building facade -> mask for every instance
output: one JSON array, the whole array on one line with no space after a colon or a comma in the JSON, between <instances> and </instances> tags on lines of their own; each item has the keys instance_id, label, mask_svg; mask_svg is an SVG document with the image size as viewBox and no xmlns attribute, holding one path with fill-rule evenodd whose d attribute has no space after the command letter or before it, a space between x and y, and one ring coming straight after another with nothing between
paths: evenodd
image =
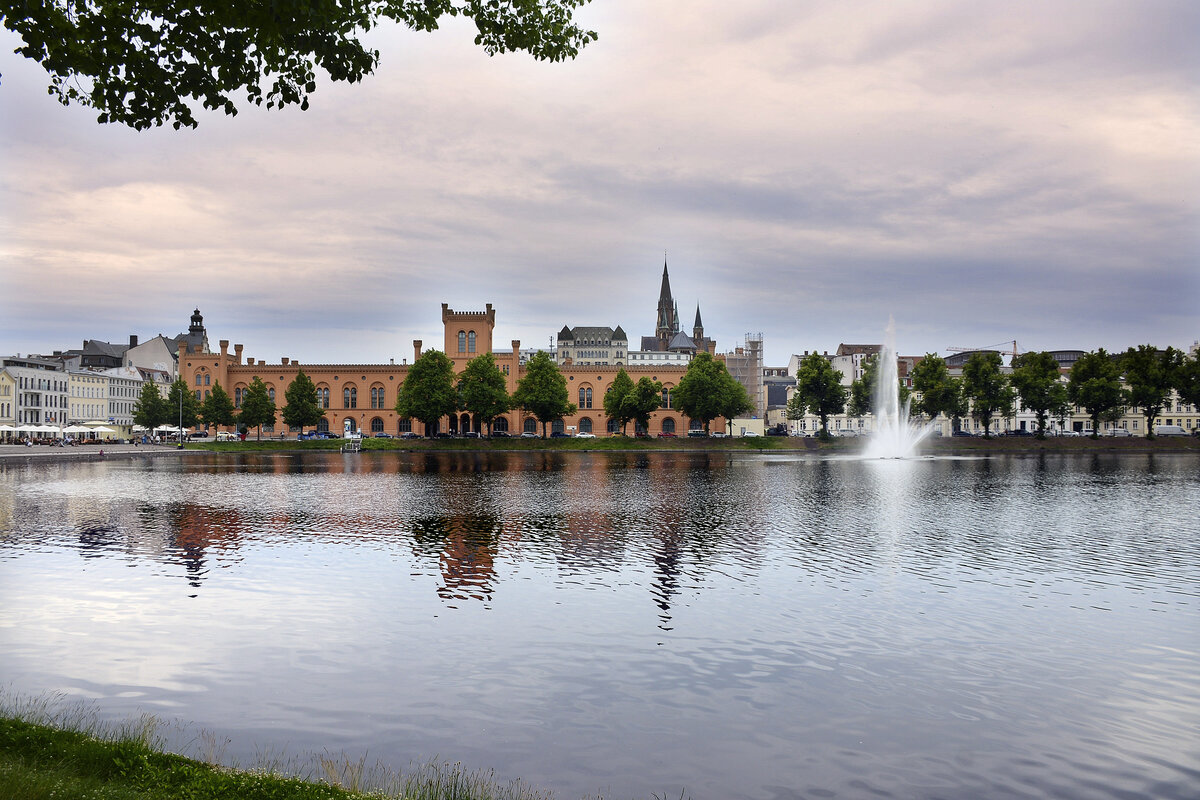
<instances>
[{"instance_id":1,"label":"building facade","mask_svg":"<svg viewBox=\"0 0 1200 800\"><path fill-rule=\"evenodd\" d=\"M485 431L485 423L464 413L441 419L434 430L426 431L419 421L400 417L394 410L399 390L408 374L409 364L303 364L286 356L276 364L243 356L244 346L221 339L217 353L192 348L184 341L179 346L179 373L201 400L218 380L238 405L255 377L260 378L281 410L286 389L302 369L317 387L318 403L326 412L317 430L357 431L386 434ZM686 372L687 363L606 365L570 363L559 367L567 383L570 401L578 405L578 412L552 424L554 432L603 434L617 430L603 412L603 397L621 368L636 382L644 376L663 383L663 407L652 414L647 434L685 435L694 424L673 407L672 392ZM457 374L476 356L491 352L501 372L506 376L508 393L513 394L525 370L526 352L521 350L520 340L510 340L509 349L494 348L496 311L489 302L483 311L456 311L443 302L441 310L443 333L442 347ZM493 431L513 434L541 432L541 426L532 415L517 409L494 421ZM296 435L297 430L283 431L282 416L262 430L269 435ZM423 351L424 340L413 340L413 360L419 359ZM719 429L725 420L713 420L713 429Z\"/></svg>"}]
</instances>

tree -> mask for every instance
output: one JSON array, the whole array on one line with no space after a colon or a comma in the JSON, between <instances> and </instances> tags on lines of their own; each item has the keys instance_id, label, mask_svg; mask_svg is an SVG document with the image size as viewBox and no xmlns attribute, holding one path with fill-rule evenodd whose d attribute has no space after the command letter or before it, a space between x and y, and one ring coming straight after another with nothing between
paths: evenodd
<instances>
[{"instance_id":1,"label":"tree","mask_svg":"<svg viewBox=\"0 0 1200 800\"><path fill-rule=\"evenodd\" d=\"M256 440L261 440L261 426L265 424L273 424L276 417L276 404L270 398L267 388L260 378L255 376L242 398L241 410L239 416L239 422L245 426L257 428Z\"/></svg>"},{"instance_id":2,"label":"tree","mask_svg":"<svg viewBox=\"0 0 1200 800\"><path fill-rule=\"evenodd\" d=\"M724 363L715 359L707 352L700 352L691 361L686 372L672 394L673 405L692 420L697 420L702 423L706 434L710 431L711 421L721 415L727 399L724 394L728 389L726 379L731 379Z\"/></svg>"},{"instance_id":3,"label":"tree","mask_svg":"<svg viewBox=\"0 0 1200 800\"><path fill-rule=\"evenodd\" d=\"M218 381L214 385L211 392L200 405L199 414L202 421L208 426L230 426L234 424L237 413L233 402L227 392L223 389Z\"/></svg>"},{"instance_id":4,"label":"tree","mask_svg":"<svg viewBox=\"0 0 1200 800\"><path fill-rule=\"evenodd\" d=\"M516 392L513 397L514 404L533 414L543 426L543 439L547 436L546 426L551 422L576 412L578 408L570 402L565 378L555 363L545 351L538 351L527 363L525 376L520 379Z\"/></svg>"},{"instance_id":5,"label":"tree","mask_svg":"<svg viewBox=\"0 0 1200 800\"><path fill-rule=\"evenodd\" d=\"M719 415L725 419L729 434L732 436L733 421L744 414L754 410L755 406L744 386L726 371L721 392L721 402L719 406Z\"/></svg>"},{"instance_id":6,"label":"tree","mask_svg":"<svg viewBox=\"0 0 1200 800\"><path fill-rule=\"evenodd\" d=\"M295 377L289 384L284 393L285 405L282 409L282 416L284 423L291 427L302 428L316 426L324 416L324 410L319 407L316 386L301 368Z\"/></svg>"},{"instance_id":7,"label":"tree","mask_svg":"<svg viewBox=\"0 0 1200 800\"><path fill-rule=\"evenodd\" d=\"M1147 343L1136 348L1130 347L1121 358L1119 368L1124 373L1126 388L1124 393L1127 404L1141 410L1146 419L1146 438L1153 438L1154 422L1160 414L1175 382L1176 374L1182 361L1183 354L1171 346L1161 352Z\"/></svg>"},{"instance_id":8,"label":"tree","mask_svg":"<svg viewBox=\"0 0 1200 800\"><path fill-rule=\"evenodd\" d=\"M1047 419L1052 415L1059 418L1064 417L1068 406L1067 387L1061 380L1061 374L1057 360L1048 352L1031 352L1022 354L1014 358L1011 382L1025 408L1034 413L1037 421L1037 438L1044 439Z\"/></svg>"},{"instance_id":9,"label":"tree","mask_svg":"<svg viewBox=\"0 0 1200 800\"><path fill-rule=\"evenodd\" d=\"M469 361L466 367L459 377L458 390L462 407L477 420L482 420L486 425L489 438L492 433L492 425L495 418L508 411L512 406L512 400L507 391L505 376L496 365L494 355L490 353L484 353Z\"/></svg>"},{"instance_id":10,"label":"tree","mask_svg":"<svg viewBox=\"0 0 1200 800\"><path fill-rule=\"evenodd\" d=\"M1008 417L1012 415L1015 396L1013 389L1006 377L1001 371L1002 362L999 352L976 352L969 357L963 368L962 388L963 394L971 404L971 414L981 421L984 427L984 438L990 438L990 429L992 418L997 415Z\"/></svg>"},{"instance_id":11,"label":"tree","mask_svg":"<svg viewBox=\"0 0 1200 800\"><path fill-rule=\"evenodd\" d=\"M842 376L840 371L834 369L830 361L822 355L814 352L802 361L797 371L797 384L787 408L788 419L797 419L810 412L818 416L820 420L822 438L828 438L827 420L830 415L839 414L844 411L847 399L847 391L841 382Z\"/></svg>"},{"instance_id":12,"label":"tree","mask_svg":"<svg viewBox=\"0 0 1200 800\"><path fill-rule=\"evenodd\" d=\"M639 427L644 431L648 430L650 415L662 405L662 383L644 375L639 380L625 396L622 403L625 415L635 422L635 430Z\"/></svg>"},{"instance_id":13,"label":"tree","mask_svg":"<svg viewBox=\"0 0 1200 800\"><path fill-rule=\"evenodd\" d=\"M851 416L860 417L872 413L874 404L874 394L877 381L878 365L878 355L874 354L863 360L862 367L863 371L862 376L851 383L848 412Z\"/></svg>"},{"instance_id":14,"label":"tree","mask_svg":"<svg viewBox=\"0 0 1200 800\"><path fill-rule=\"evenodd\" d=\"M54 0L0 6L0 22L25 40L15 52L41 63L50 76L49 92L65 105L75 103L98 110L98 122L117 122L140 130L165 123L196 128L193 110L197 105L235 115L234 95L244 90L248 103L269 108L297 104L304 111L315 88L318 64L334 81L358 82L373 71L379 63L379 51L366 49L358 37L388 18L416 31L435 31L442 16L472 18L477 31L475 42L491 55L524 49L537 60L559 61L573 57L598 35L573 24L573 11L590 0L528 0L497 2L473 0L367 0L360 2L280 0L269 3L101 3L94 0Z\"/></svg>"},{"instance_id":15,"label":"tree","mask_svg":"<svg viewBox=\"0 0 1200 800\"><path fill-rule=\"evenodd\" d=\"M168 424L177 424L184 428L192 428L197 424L198 402L184 379L180 378L173 382L169 390L167 401Z\"/></svg>"},{"instance_id":16,"label":"tree","mask_svg":"<svg viewBox=\"0 0 1200 800\"><path fill-rule=\"evenodd\" d=\"M138 399L135 403L133 415L133 422L151 431L161 425L167 424L172 418L171 408L165 398L163 398L157 386L151 382L144 382Z\"/></svg>"},{"instance_id":17,"label":"tree","mask_svg":"<svg viewBox=\"0 0 1200 800\"><path fill-rule=\"evenodd\" d=\"M634 383L624 369L620 368L605 394L603 401L603 405L606 415L611 419L616 420L624 435L626 424L633 418L630 414L632 406L627 408L624 404L626 396L634 390Z\"/></svg>"},{"instance_id":18,"label":"tree","mask_svg":"<svg viewBox=\"0 0 1200 800\"><path fill-rule=\"evenodd\" d=\"M422 421L427 436L431 436L439 420L443 417L455 413L458 407L458 396L455 385L455 376L451 360L442 352L435 350L427 350L411 366L398 394L395 410L402 417L409 417Z\"/></svg>"},{"instance_id":19,"label":"tree","mask_svg":"<svg viewBox=\"0 0 1200 800\"><path fill-rule=\"evenodd\" d=\"M923 359L916 364L911 374L912 382L912 390L920 395L914 410L931 418L936 418L940 413L951 419L954 427L958 428L958 420L967 414L967 404L962 392L961 381L950 376L945 360L936 354L926 353Z\"/></svg>"},{"instance_id":20,"label":"tree","mask_svg":"<svg viewBox=\"0 0 1200 800\"><path fill-rule=\"evenodd\" d=\"M1083 407L1090 416L1092 424L1092 438L1097 438L1101 417L1117 409L1123 402L1122 391L1118 366L1104 349L1085 354L1076 361L1071 370L1068 382L1068 400L1073 405Z\"/></svg>"},{"instance_id":21,"label":"tree","mask_svg":"<svg viewBox=\"0 0 1200 800\"><path fill-rule=\"evenodd\" d=\"M1189 356L1181 356L1174 375L1173 383L1181 402L1190 404L1195 407L1200 407L1200 349Z\"/></svg>"}]
</instances>

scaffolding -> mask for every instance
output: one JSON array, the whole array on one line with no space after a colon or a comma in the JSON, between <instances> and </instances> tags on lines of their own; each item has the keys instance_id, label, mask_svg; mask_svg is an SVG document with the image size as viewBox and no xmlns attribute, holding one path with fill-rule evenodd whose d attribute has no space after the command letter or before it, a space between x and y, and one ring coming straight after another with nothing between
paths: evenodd
<instances>
[{"instance_id":1,"label":"scaffolding","mask_svg":"<svg viewBox=\"0 0 1200 800\"><path fill-rule=\"evenodd\" d=\"M745 344L725 354L726 366L729 372L745 389L754 406L751 416L765 418L766 403L765 384L763 377L763 333L745 333Z\"/></svg>"}]
</instances>

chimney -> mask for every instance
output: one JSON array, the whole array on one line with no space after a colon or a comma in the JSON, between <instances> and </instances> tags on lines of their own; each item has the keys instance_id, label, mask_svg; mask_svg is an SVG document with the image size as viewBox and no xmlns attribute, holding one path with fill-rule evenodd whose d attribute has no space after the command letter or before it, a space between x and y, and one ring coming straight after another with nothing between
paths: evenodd
<instances>
[{"instance_id":1,"label":"chimney","mask_svg":"<svg viewBox=\"0 0 1200 800\"><path fill-rule=\"evenodd\" d=\"M132 333L129 337L129 347L133 348L138 346L138 336Z\"/></svg>"},{"instance_id":2,"label":"chimney","mask_svg":"<svg viewBox=\"0 0 1200 800\"><path fill-rule=\"evenodd\" d=\"M287 366L289 364L289 360L291 360L287 357L282 357L281 359L281 363L283 366Z\"/></svg>"},{"instance_id":3,"label":"chimney","mask_svg":"<svg viewBox=\"0 0 1200 800\"><path fill-rule=\"evenodd\" d=\"M422 340L413 340L414 354L414 362L420 358L422 350ZM447 304L443 304L443 308L444 310Z\"/></svg>"}]
</instances>

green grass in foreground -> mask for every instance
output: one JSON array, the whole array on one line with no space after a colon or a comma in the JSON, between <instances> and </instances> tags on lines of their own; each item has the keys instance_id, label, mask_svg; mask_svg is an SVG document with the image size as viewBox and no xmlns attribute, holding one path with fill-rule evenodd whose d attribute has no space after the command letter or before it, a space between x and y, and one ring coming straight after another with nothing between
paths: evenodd
<instances>
[{"instance_id":1,"label":"green grass in foreground","mask_svg":"<svg viewBox=\"0 0 1200 800\"><path fill-rule=\"evenodd\" d=\"M487 771L470 772L460 764L434 762L416 768L408 775L366 767L365 761L325 756L318 758L310 774L300 778L287 776L272 768L235 770L165 752L154 736L155 719L145 716L134 726L113 727L99 724L85 712L74 709L55 715L48 714L49 704L34 701L14 710L8 702L0 712L0 800L361 800L368 797L413 800L549 800L550 794L530 789L519 781L500 783Z\"/></svg>"}]
</instances>

